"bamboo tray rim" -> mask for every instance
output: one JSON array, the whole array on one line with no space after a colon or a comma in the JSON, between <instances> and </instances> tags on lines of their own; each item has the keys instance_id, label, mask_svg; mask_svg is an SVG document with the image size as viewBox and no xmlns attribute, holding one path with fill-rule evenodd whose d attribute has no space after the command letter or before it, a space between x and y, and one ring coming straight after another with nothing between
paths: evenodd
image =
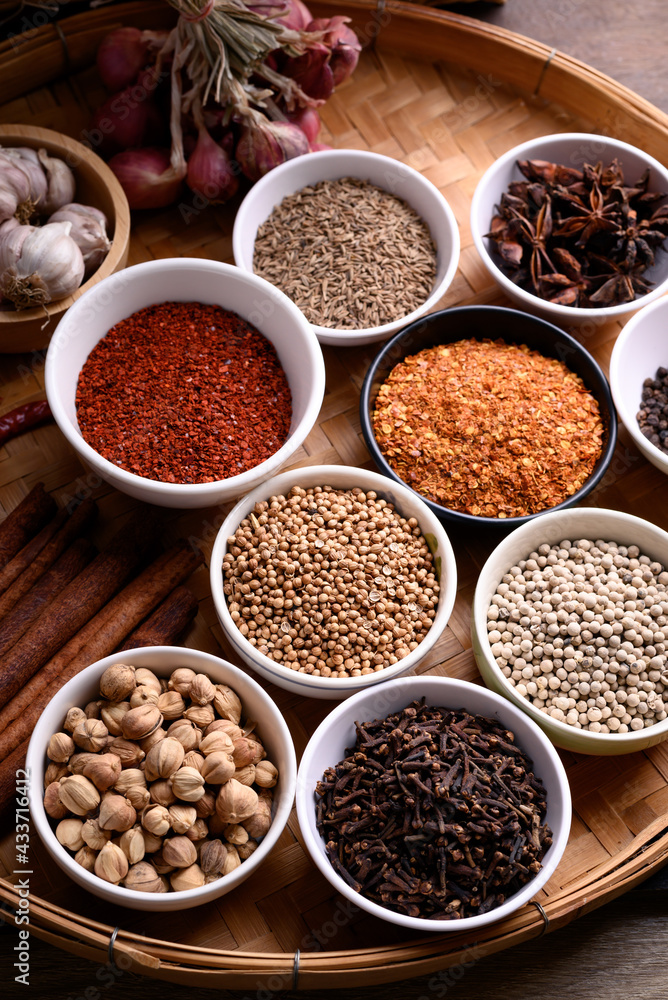
<instances>
[{"instance_id":1,"label":"bamboo tray rim","mask_svg":"<svg viewBox=\"0 0 668 1000\"><path fill-rule=\"evenodd\" d=\"M209 948L146 937L77 914L39 897L31 896L31 931L64 950L103 962L124 959L135 972L174 981L173 974L187 971L195 985L232 988L247 986L263 974L284 975L286 988L341 985L340 973L352 973L356 982L374 984L399 980L452 965L471 952L471 941L457 931L419 936L385 946L340 950L261 952ZM423 57L457 62L458 38L480 43L480 53L461 66L471 69L481 66L528 95L569 105L560 98L560 86L565 78L582 84L584 98L605 103L652 132L668 154L668 116L647 100L596 69L538 41L465 15L401 0L323 0L312 5L351 15L356 22L366 19L366 44L394 48L393 18L401 39L401 23L422 27ZM507 948L560 927L636 885L668 861L668 815L662 815L647 826L625 848L551 896L530 903L511 917L483 929L473 946L482 955ZM33 31L28 39L15 42L0 72L0 82L11 78L18 62L35 61L35 51L46 44L60 47L59 57L41 70L31 88L41 86L77 67L72 60L66 39L87 22L85 12ZM104 31L123 22L125 14L150 18L152 10L164 13L163 1L122 3L108 8ZM0 877L0 900L11 910L18 910L20 899L16 886ZM569 110L585 114L588 110L580 105ZM491 50L499 63L488 63ZM8 44L0 43L0 56ZM225 973L224 983L215 973ZM40 81L40 72L51 75Z\"/></svg>"}]
</instances>

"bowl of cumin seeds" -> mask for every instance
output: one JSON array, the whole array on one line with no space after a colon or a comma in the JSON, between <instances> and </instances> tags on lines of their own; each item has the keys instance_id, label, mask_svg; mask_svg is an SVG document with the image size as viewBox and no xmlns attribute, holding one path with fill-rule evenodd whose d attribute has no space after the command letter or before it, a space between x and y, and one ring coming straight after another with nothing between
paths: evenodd
<instances>
[{"instance_id":1,"label":"bowl of cumin seeds","mask_svg":"<svg viewBox=\"0 0 668 1000\"><path fill-rule=\"evenodd\" d=\"M252 187L238 209L233 230L233 249L236 266L261 276L283 291L300 309L311 324L321 345L358 346L388 339L396 331L436 308L453 280L459 260L460 244L458 226L451 208L436 186L414 169L390 157L361 150L333 149L309 153L274 168Z\"/></svg>"}]
</instances>

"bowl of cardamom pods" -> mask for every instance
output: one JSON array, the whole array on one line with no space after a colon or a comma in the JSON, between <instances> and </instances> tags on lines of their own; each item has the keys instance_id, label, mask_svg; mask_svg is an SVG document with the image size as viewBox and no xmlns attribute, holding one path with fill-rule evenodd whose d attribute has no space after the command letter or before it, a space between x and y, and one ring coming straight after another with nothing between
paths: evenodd
<instances>
[{"instance_id":1,"label":"bowl of cardamom pods","mask_svg":"<svg viewBox=\"0 0 668 1000\"><path fill-rule=\"evenodd\" d=\"M83 144L62 133L39 127L0 123L0 353L17 353L44 349L63 314L82 293L107 276L125 266L129 250L130 214L127 199L116 177L96 153Z\"/></svg>"},{"instance_id":2,"label":"bowl of cardamom pods","mask_svg":"<svg viewBox=\"0 0 668 1000\"><path fill-rule=\"evenodd\" d=\"M282 290L303 312L321 344L342 347L359 346L388 339L394 332L438 306L454 278L459 261L460 239L456 217L442 193L425 175L397 159L365 150L325 149L294 158L271 170L248 191L236 214L233 232L234 261L239 268L260 275Z\"/></svg>"},{"instance_id":3,"label":"bowl of cardamom pods","mask_svg":"<svg viewBox=\"0 0 668 1000\"><path fill-rule=\"evenodd\" d=\"M111 904L150 911L184 910L216 899L235 889L260 866L277 843L291 813L296 783L296 755L287 723L269 695L242 670L215 655L187 647L154 646L116 652L92 664L65 683L46 706L34 730L27 752L26 767L31 777L29 803L32 822L49 855L76 884Z\"/></svg>"},{"instance_id":4,"label":"bowl of cardamom pods","mask_svg":"<svg viewBox=\"0 0 668 1000\"><path fill-rule=\"evenodd\" d=\"M568 132L538 137L513 147L493 162L478 181L471 204L471 229L475 246L487 271L514 304L566 328L571 326L592 333L603 323L626 317L668 291L668 168L647 152L611 136Z\"/></svg>"}]
</instances>

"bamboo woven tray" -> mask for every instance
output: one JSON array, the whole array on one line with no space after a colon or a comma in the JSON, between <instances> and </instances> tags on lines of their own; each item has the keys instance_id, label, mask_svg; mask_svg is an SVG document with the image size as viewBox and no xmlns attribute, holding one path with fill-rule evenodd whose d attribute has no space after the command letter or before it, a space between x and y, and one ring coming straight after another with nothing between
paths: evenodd
<instances>
[{"instance_id":1,"label":"bamboo woven tray","mask_svg":"<svg viewBox=\"0 0 668 1000\"><path fill-rule=\"evenodd\" d=\"M182 918L179 914L150 914L110 907L76 887L50 863L36 836L31 839L30 924L33 934L67 951L102 964L112 956L124 969L178 983L228 989L311 989L380 984L426 974L515 945L563 925L633 887L668 859L668 744L635 755L600 759L563 754L573 793L575 812L568 848L558 870L537 899L514 916L483 931L474 942L459 933L407 936L400 929L364 916L335 894L307 858L294 815L268 862L237 891ZM643 147L660 160L668 161L668 117L638 96L589 67L533 41L452 13L394 1L376 9L364 0L329 0L311 5L318 14L348 13L367 48L353 78L324 106L325 140L342 147L370 148L402 160L423 171L445 193L459 220L463 247L459 272L441 306L472 302L506 303L491 285L472 244L468 221L469 203L478 177L494 158L516 143L540 134L577 129L609 133ZM112 25L169 23L170 14L164 2L139 2L95 10L40 29L20 44L0 44L0 80L6 101L0 121L38 124L77 136L103 95L94 70L87 68L98 41ZM82 468L55 426L46 426L11 442L0 454L0 506L7 513L39 478L56 497L87 493L98 499L105 534L135 502L114 492ZM374 348L326 349L327 391L319 420L294 463L370 465L358 423L358 392ZM232 261L231 231L235 205L200 212L186 226L176 209L136 216L129 264L155 257L194 255ZM421 670L479 681L470 644L470 602L479 569L496 540L452 532L461 583L451 623ZM664 477L643 459L623 431L609 473L588 503L630 511L668 527ZM0 357L0 413L43 394L43 355ZM216 622L204 567L191 580L200 599L199 612L184 643L234 658ZM270 689L292 729L298 754L331 705ZM166 512L165 535L193 537L208 554L227 507L195 512ZM576 333L605 367L621 325L593 322ZM0 840L0 899L12 909L18 907L12 833Z\"/></svg>"}]
</instances>

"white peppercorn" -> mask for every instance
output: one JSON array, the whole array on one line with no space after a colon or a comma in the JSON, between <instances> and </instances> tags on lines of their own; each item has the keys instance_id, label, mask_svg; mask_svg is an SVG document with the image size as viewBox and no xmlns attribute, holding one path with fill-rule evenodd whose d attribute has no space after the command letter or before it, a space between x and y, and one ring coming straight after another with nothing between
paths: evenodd
<instances>
[{"instance_id":1,"label":"white peppercorn","mask_svg":"<svg viewBox=\"0 0 668 1000\"><path fill-rule=\"evenodd\" d=\"M664 630L668 605L668 572L658 563L641 554L637 546L619 546L615 541L583 540L541 545L506 573L491 600L487 616L490 647L500 669L521 695L531 700L539 709L557 721L595 732L635 732L668 718L668 645ZM515 620L518 624L506 642L503 628Z\"/></svg>"}]
</instances>

